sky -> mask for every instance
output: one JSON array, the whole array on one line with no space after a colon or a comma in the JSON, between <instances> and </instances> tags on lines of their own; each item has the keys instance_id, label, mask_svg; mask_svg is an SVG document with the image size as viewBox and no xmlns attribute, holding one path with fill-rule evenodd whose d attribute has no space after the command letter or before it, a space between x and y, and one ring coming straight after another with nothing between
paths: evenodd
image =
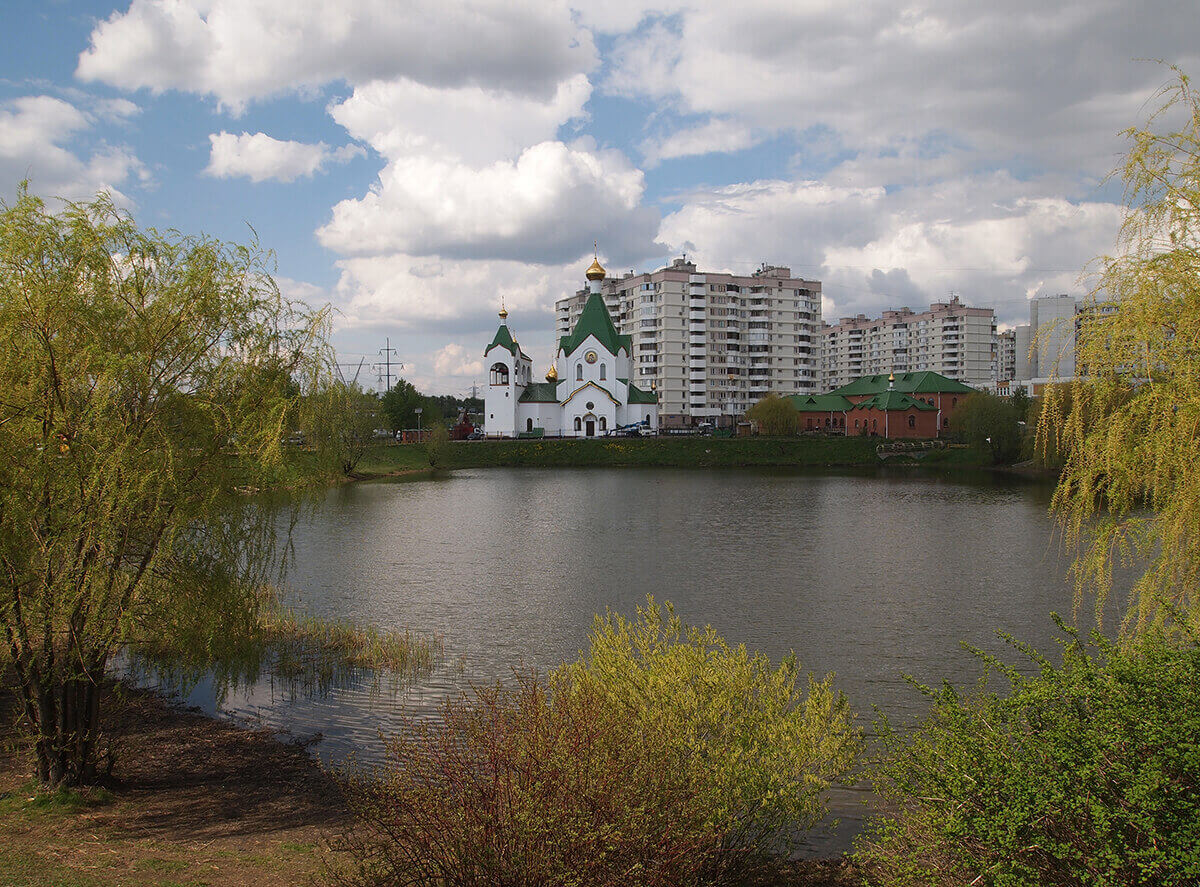
<instances>
[{"instance_id":1,"label":"sky","mask_svg":"<svg viewBox=\"0 0 1200 887\"><path fill-rule=\"evenodd\" d=\"M506 305L511 327L540 374L553 358L554 301L579 289L595 243L609 273L652 271L685 252L702 270L747 273L766 261L823 283L825 320L958 296L967 304L995 308L1001 328L1028 321L1029 297L1088 291L1082 274L1096 256L1113 251L1122 216L1120 182L1107 179L1128 146L1120 132L1145 119L1171 72L1158 59L1200 75L1200 18L1187 0L1013 0L677 2L514 0L138 0L123 3L4 0L0 36L0 198L10 203L22 178L46 198L85 199L104 188L142 224L245 242L255 235L276 254L276 279L286 294L335 309L334 342L347 375L376 388L381 350L389 342L400 373L428 393L462 394L483 377L482 354Z\"/></svg>"}]
</instances>

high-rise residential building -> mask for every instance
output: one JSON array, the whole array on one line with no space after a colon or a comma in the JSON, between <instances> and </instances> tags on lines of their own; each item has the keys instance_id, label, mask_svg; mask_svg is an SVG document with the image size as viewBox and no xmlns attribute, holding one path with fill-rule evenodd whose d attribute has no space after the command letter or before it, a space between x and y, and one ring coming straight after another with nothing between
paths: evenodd
<instances>
[{"instance_id":1,"label":"high-rise residential building","mask_svg":"<svg viewBox=\"0 0 1200 887\"><path fill-rule=\"evenodd\" d=\"M819 393L823 383L820 373L821 282L794 277L789 268L765 265L748 275L697 271L696 265L684 258L656 271L604 279L600 291L620 333L633 336L634 383L643 389L654 387L659 394L659 415L664 426L694 418L712 419L740 414L771 391L782 395ZM555 303L558 336L566 335L574 326L590 294L584 289Z\"/></svg>"},{"instance_id":2,"label":"high-rise residential building","mask_svg":"<svg viewBox=\"0 0 1200 887\"><path fill-rule=\"evenodd\" d=\"M1116 311L1116 303L1109 300L1102 294L1094 298L1079 300L1067 294L1034 297L1029 301L1030 324L1015 327L1015 380L1032 382L1035 389L1047 382L1057 379L1071 379L1076 373L1076 342L1080 329L1090 318Z\"/></svg>"},{"instance_id":3,"label":"high-rise residential building","mask_svg":"<svg viewBox=\"0 0 1200 887\"><path fill-rule=\"evenodd\" d=\"M906 307L887 311L879 318L869 318L865 315L841 318L838 323L823 327L825 386L831 389L841 387L863 376L922 371L932 371L972 386L986 386L993 383L997 369L996 326L993 308L965 307L955 295L948 302L932 303L927 311L917 313Z\"/></svg>"},{"instance_id":4,"label":"high-rise residential building","mask_svg":"<svg viewBox=\"0 0 1200 887\"><path fill-rule=\"evenodd\" d=\"M1011 329L997 334L997 366L995 380L999 382L1012 381L1015 377L1017 356L1016 349L1016 331Z\"/></svg>"}]
</instances>

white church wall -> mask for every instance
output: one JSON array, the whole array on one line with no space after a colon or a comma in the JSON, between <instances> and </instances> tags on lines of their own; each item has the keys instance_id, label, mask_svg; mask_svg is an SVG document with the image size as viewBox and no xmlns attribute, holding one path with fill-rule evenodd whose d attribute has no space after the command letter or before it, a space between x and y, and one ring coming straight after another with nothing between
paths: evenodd
<instances>
[{"instance_id":1,"label":"white church wall","mask_svg":"<svg viewBox=\"0 0 1200 887\"><path fill-rule=\"evenodd\" d=\"M587 383L592 382L604 388L620 401L624 396L624 392L616 379L629 377L620 373L619 361L604 348L594 336L589 335L568 357L560 358L558 370L561 378L574 388ZM588 363L586 359L589 352L596 353L596 362Z\"/></svg>"}]
</instances>

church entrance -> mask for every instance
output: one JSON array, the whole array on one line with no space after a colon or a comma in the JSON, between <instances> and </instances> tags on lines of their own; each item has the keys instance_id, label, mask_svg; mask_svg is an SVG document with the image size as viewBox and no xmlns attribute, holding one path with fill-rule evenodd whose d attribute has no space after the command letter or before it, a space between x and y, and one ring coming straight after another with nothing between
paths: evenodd
<instances>
[{"instance_id":1,"label":"church entrance","mask_svg":"<svg viewBox=\"0 0 1200 887\"><path fill-rule=\"evenodd\" d=\"M595 426L596 424L594 420L590 419L585 422L586 436L590 437L595 436Z\"/></svg>"}]
</instances>

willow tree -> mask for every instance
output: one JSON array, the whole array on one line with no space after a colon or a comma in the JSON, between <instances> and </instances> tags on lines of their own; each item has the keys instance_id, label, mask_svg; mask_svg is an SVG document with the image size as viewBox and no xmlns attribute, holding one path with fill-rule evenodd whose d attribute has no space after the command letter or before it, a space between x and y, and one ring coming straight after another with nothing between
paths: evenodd
<instances>
[{"instance_id":1,"label":"willow tree","mask_svg":"<svg viewBox=\"0 0 1200 887\"><path fill-rule=\"evenodd\" d=\"M1145 565L1132 590L1126 628L1137 631L1161 619L1171 609L1200 612L1200 99L1183 72L1173 68L1177 77L1156 96L1157 111L1142 125L1124 131L1132 146L1116 174L1124 178L1127 209L1115 254L1098 259L1097 293L1106 293L1108 301L1095 301L1082 314L1076 350L1076 375L1068 385L1049 387L1037 431L1042 448L1057 449L1064 457L1063 471L1052 504L1073 550L1077 596L1094 590L1101 605L1111 590L1114 565L1123 561Z\"/></svg>"},{"instance_id":2,"label":"willow tree","mask_svg":"<svg viewBox=\"0 0 1200 887\"><path fill-rule=\"evenodd\" d=\"M279 467L281 435L298 424L294 412L325 376L325 316L282 298L266 271L263 251L198 237L141 230L105 196L52 213L22 189L14 205L0 204L0 628L36 753L36 777L48 787L93 779L99 739L99 688L114 653L125 643L164 632L185 635L195 644L208 644L253 622L275 539L276 516L247 499L246 492L266 484Z\"/></svg>"},{"instance_id":3,"label":"willow tree","mask_svg":"<svg viewBox=\"0 0 1200 887\"><path fill-rule=\"evenodd\" d=\"M746 411L746 417L757 424L761 433L770 436L791 436L797 433L799 422L799 415L792 401L770 392Z\"/></svg>"}]
</instances>

